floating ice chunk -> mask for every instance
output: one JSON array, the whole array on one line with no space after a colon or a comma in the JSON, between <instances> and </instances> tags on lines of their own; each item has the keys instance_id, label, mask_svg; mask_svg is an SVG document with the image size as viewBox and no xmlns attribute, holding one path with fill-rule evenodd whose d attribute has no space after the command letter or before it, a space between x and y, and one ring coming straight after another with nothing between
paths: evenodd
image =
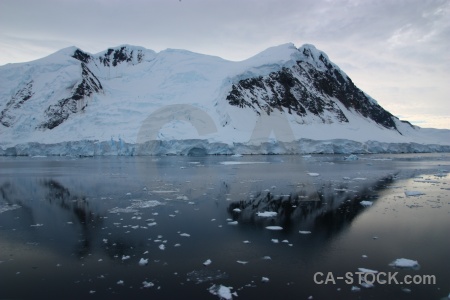
<instances>
[{"instance_id":1,"label":"floating ice chunk","mask_svg":"<svg viewBox=\"0 0 450 300\"><path fill-rule=\"evenodd\" d=\"M231 157L243 157L243 155L241 154L235 154L231 155Z\"/></svg>"},{"instance_id":2,"label":"floating ice chunk","mask_svg":"<svg viewBox=\"0 0 450 300\"><path fill-rule=\"evenodd\" d=\"M266 226L265 228L269 230L283 230L283 227L279 226Z\"/></svg>"},{"instance_id":3,"label":"floating ice chunk","mask_svg":"<svg viewBox=\"0 0 450 300\"><path fill-rule=\"evenodd\" d=\"M243 242L243 243L248 244L251 242L247 240L246 240L244 241Z\"/></svg>"},{"instance_id":4,"label":"floating ice chunk","mask_svg":"<svg viewBox=\"0 0 450 300\"><path fill-rule=\"evenodd\" d=\"M203 265L206 266L210 265L212 263L211 259L207 259L204 263L203 261Z\"/></svg>"},{"instance_id":5,"label":"floating ice chunk","mask_svg":"<svg viewBox=\"0 0 450 300\"><path fill-rule=\"evenodd\" d=\"M190 237L190 234L186 233L181 233L180 236L185 237Z\"/></svg>"},{"instance_id":6,"label":"floating ice chunk","mask_svg":"<svg viewBox=\"0 0 450 300\"><path fill-rule=\"evenodd\" d=\"M311 231L307 231L301 230L298 232L301 234L311 234Z\"/></svg>"},{"instance_id":7,"label":"floating ice chunk","mask_svg":"<svg viewBox=\"0 0 450 300\"><path fill-rule=\"evenodd\" d=\"M182 245L178 243L173 246L175 247L180 247Z\"/></svg>"},{"instance_id":8,"label":"floating ice chunk","mask_svg":"<svg viewBox=\"0 0 450 300\"><path fill-rule=\"evenodd\" d=\"M252 161L254 162L249 161L245 162L237 161L222 161L224 162L220 162L220 164L225 165L232 165L249 164L265 164L270 162L258 162Z\"/></svg>"},{"instance_id":9,"label":"floating ice chunk","mask_svg":"<svg viewBox=\"0 0 450 300\"><path fill-rule=\"evenodd\" d=\"M183 195L179 196L178 195L176 199L179 200L188 201L189 199L187 196Z\"/></svg>"},{"instance_id":10,"label":"floating ice chunk","mask_svg":"<svg viewBox=\"0 0 450 300\"><path fill-rule=\"evenodd\" d=\"M165 250L165 246L166 245L162 244L160 245L159 246L160 251L161 250Z\"/></svg>"},{"instance_id":11,"label":"floating ice chunk","mask_svg":"<svg viewBox=\"0 0 450 300\"><path fill-rule=\"evenodd\" d=\"M241 212L241 209L237 208L233 209L234 212Z\"/></svg>"},{"instance_id":12,"label":"floating ice chunk","mask_svg":"<svg viewBox=\"0 0 450 300\"><path fill-rule=\"evenodd\" d=\"M227 223L229 224L227 225L237 225L238 223L238 221L232 221Z\"/></svg>"},{"instance_id":13,"label":"floating ice chunk","mask_svg":"<svg viewBox=\"0 0 450 300\"><path fill-rule=\"evenodd\" d=\"M118 280L116 284L119 285L123 285L124 283L124 281L123 280L119 280L119 282Z\"/></svg>"},{"instance_id":14,"label":"floating ice chunk","mask_svg":"<svg viewBox=\"0 0 450 300\"><path fill-rule=\"evenodd\" d=\"M123 255L122 258L122 260L125 260L130 259L130 256Z\"/></svg>"},{"instance_id":15,"label":"floating ice chunk","mask_svg":"<svg viewBox=\"0 0 450 300\"><path fill-rule=\"evenodd\" d=\"M0 213L21 208L22 207L16 204L12 204L14 205L0 205Z\"/></svg>"},{"instance_id":16,"label":"floating ice chunk","mask_svg":"<svg viewBox=\"0 0 450 300\"><path fill-rule=\"evenodd\" d=\"M131 192L127 192L126 195L129 196L131 195Z\"/></svg>"},{"instance_id":17,"label":"floating ice chunk","mask_svg":"<svg viewBox=\"0 0 450 300\"><path fill-rule=\"evenodd\" d=\"M140 265L138 266L144 266L148 264L148 259L141 258L138 264Z\"/></svg>"},{"instance_id":18,"label":"floating ice chunk","mask_svg":"<svg viewBox=\"0 0 450 300\"><path fill-rule=\"evenodd\" d=\"M91 294L93 294L97 291L93 290L90 290L89 293Z\"/></svg>"},{"instance_id":19,"label":"floating ice chunk","mask_svg":"<svg viewBox=\"0 0 450 300\"><path fill-rule=\"evenodd\" d=\"M361 201L360 204L361 205L365 207L372 206L373 204L373 202L371 201L363 200L365 201Z\"/></svg>"},{"instance_id":20,"label":"floating ice chunk","mask_svg":"<svg viewBox=\"0 0 450 300\"><path fill-rule=\"evenodd\" d=\"M314 177L321 176L319 175L321 174L317 173L310 172L306 174L310 175L308 176Z\"/></svg>"},{"instance_id":21,"label":"floating ice chunk","mask_svg":"<svg viewBox=\"0 0 450 300\"><path fill-rule=\"evenodd\" d=\"M309 155L303 155L302 158L310 158L313 156Z\"/></svg>"},{"instance_id":22,"label":"floating ice chunk","mask_svg":"<svg viewBox=\"0 0 450 300\"><path fill-rule=\"evenodd\" d=\"M272 239L270 240L274 243L279 243L279 240L277 239Z\"/></svg>"},{"instance_id":23,"label":"floating ice chunk","mask_svg":"<svg viewBox=\"0 0 450 300\"><path fill-rule=\"evenodd\" d=\"M351 178L349 177L343 177L344 180L351 180Z\"/></svg>"},{"instance_id":24,"label":"floating ice chunk","mask_svg":"<svg viewBox=\"0 0 450 300\"><path fill-rule=\"evenodd\" d=\"M265 256L261 259L266 260L271 260L271 257L269 256Z\"/></svg>"},{"instance_id":25,"label":"floating ice chunk","mask_svg":"<svg viewBox=\"0 0 450 300\"><path fill-rule=\"evenodd\" d=\"M285 239L286 240L282 240L282 243L289 243L289 241Z\"/></svg>"},{"instance_id":26,"label":"floating ice chunk","mask_svg":"<svg viewBox=\"0 0 450 300\"><path fill-rule=\"evenodd\" d=\"M30 225L30 227L41 227L44 225L42 224L37 223L39 224Z\"/></svg>"},{"instance_id":27,"label":"floating ice chunk","mask_svg":"<svg viewBox=\"0 0 450 300\"><path fill-rule=\"evenodd\" d=\"M353 178L353 180L362 181L368 180L366 179L368 178L360 177L356 177L358 178Z\"/></svg>"},{"instance_id":28,"label":"floating ice chunk","mask_svg":"<svg viewBox=\"0 0 450 300\"><path fill-rule=\"evenodd\" d=\"M399 258L390 263L389 265L394 267L403 268L418 268L419 266L419 265L418 261L412 260L411 259Z\"/></svg>"},{"instance_id":29,"label":"floating ice chunk","mask_svg":"<svg viewBox=\"0 0 450 300\"><path fill-rule=\"evenodd\" d=\"M367 258L369 256L365 255L362 255L362 258Z\"/></svg>"},{"instance_id":30,"label":"floating ice chunk","mask_svg":"<svg viewBox=\"0 0 450 300\"><path fill-rule=\"evenodd\" d=\"M361 289L360 288L356 286L352 286L351 291L354 292L359 292Z\"/></svg>"},{"instance_id":31,"label":"floating ice chunk","mask_svg":"<svg viewBox=\"0 0 450 300\"><path fill-rule=\"evenodd\" d=\"M257 216L260 217L275 217L277 214L277 212L269 211L266 211L262 212L257 212Z\"/></svg>"},{"instance_id":32,"label":"floating ice chunk","mask_svg":"<svg viewBox=\"0 0 450 300\"><path fill-rule=\"evenodd\" d=\"M344 160L349 161L354 161L359 159L356 155L352 154L344 158Z\"/></svg>"},{"instance_id":33,"label":"floating ice chunk","mask_svg":"<svg viewBox=\"0 0 450 300\"><path fill-rule=\"evenodd\" d=\"M149 288L154 286L155 285L151 282L144 281L143 283L142 281L143 287L144 288Z\"/></svg>"},{"instance_id":34,"label":"floating ice chunk","mask_svg":"<svg viewBox=\"0 0 450 300\"><path fill-rule=\"evenodd\" d=\"M232 295L231 291L232 287L226 287L222 285L217 285L215 284L209 288L209 291L211 294L219 296L220 299L230 300L232 299Z\"/></svg>"},{"instance_id":35,"label":"floating ice chunk","mask_svg":"<svg viewBox=\"0 0 450 300\"><path fill-rule=\"evenodd\" d=\"M262 280L260 281L265 283L270 281L268 277L263 277L260 279Z\"/></svg>"},{"instance_id":36,"label":"floating ice chunk","mask_svg":"<svg viewBox=\"0 0 450 300\"><path fill-rule=\"evenodd\" d=\"M378 273L378 271L365 268L358 268L359 271L365 273Z\"/></svg>"},{"instance_id":37,"label":"floating ice chunk","mask_svg":"<svg viewBox=\"0 0 450 300\"><path fill-rule=\"evenodd\" d=\"M242 264L244 265L248 263L248 261L244 261L238 260L237 263Z\"/></svg>"},{"instance_id":38,"label":"floating ice chunk","mask_svg":"<svg viewBox=\"0 0 450 300\"><path fill-rule=\"evenodd\" d=\"M157 225L157 222L150 222L152 223L148 223L147 226L149 226L149 227Z\"/></svg>"},{"instance_id":39,"label":"floating ice chunk","mask_svg":"<svg viewBox=\"0 0 450 300\"><path fill-rule=\"evenodd\" d=\"M411 292L411 289L403 287L400 289L404 292L409 293ZM450 297L449 298L450 300Z\"/></svg>"},{"instance_id":40,"label":"floating ice chunk","mask_svg":"<svg viewBox=\"0 0 450 300\"><path fill-rule=\"evenodd\" d=\"M405 191L405 195L408 196L417 196L424 195L426 194L420 191Z\"/></svg>"}]
</instances>

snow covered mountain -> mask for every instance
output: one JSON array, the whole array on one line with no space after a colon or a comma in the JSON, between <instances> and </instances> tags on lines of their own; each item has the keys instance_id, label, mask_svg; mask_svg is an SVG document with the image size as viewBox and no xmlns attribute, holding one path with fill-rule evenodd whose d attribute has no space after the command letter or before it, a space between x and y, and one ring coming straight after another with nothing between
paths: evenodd
<instances>
[{"instance_id":1,"label":"snow covered mountain","mask_svg":"<svg viewBox=\"0 0 450 300\"><path fill-rule=\"evenodd\" d=\"M141 47L124 45L96 54L90 54L74 47L64 49L49 56L29 63L11 64L0 66L0 155L111 155L172 154L291 153L341 153L450 151L450 130L424 129L400 120L381 107L376 101L355 86L349 77L322 52L310 44L297 48L292 44L284 44L264 51L244 61L235 62L182 50L165 50L158 53Z\"/></svg>"}]
</instances>

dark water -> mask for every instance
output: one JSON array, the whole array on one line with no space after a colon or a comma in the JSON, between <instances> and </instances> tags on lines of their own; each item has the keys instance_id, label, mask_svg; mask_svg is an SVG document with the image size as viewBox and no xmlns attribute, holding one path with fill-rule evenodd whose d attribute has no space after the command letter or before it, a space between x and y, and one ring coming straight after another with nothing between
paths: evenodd
<instances>
[{"instance_id":1,"label":"dark water","mask_svg":"<svg viewBox=\"0 0 450 300\"><path fill-rule=\"evenodd\" d=\"M0 299L125 299L220 299L209 291L213 285L231 287L240 299L328 299L441 299L450 294L450 176L450 155L446 154L414 155L365 155L354 161L346 161L343 156L263 156L229 157L225 156L193 157L11 158L0 158ZM400 282L405 275L434 275L436 284L375 284L371 289L358 284L356 275L352 284L336 279L325 284L315 284L314 279L315 272L336 276L345 276L346 272L357 272L360 267L388 273L398 272L397 278ZM418 261L420 267L401 269L388 265L397 258L406 258ZM265 211L277 212L276 217L264 218L256 214ZM266 226L280 226L283 230L267 230ZM372 206L361 206L360 201L372 201ZM408 196L404 193L421 192L416 196ZM139 265L141 259L147 260L147 264ZM212 264L202 265L209 258ZM360 291L352 291L352 287L359 287Z\"/></svg>"}]
</instances>

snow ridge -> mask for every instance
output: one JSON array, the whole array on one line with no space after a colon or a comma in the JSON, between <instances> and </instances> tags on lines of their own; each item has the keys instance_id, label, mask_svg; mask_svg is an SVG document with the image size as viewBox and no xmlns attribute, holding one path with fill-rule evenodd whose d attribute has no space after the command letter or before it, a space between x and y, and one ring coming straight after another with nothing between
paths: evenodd
<instances>
[{"instance_id":1,"label":"snow ridge","mask_svg":"<svg viewBox=\"0 0 450 300\"><path fill-rule=\"evenodd\" d=\"M0 66L0 155L115 155L182 154L283 153L329 153L410 152L447 151L450 142L450 130L423 129L401 121L378 105L376 101L357 88L346 74L323 52L308 44L297 48L291 43L270 48L244 61L232 62L216 57L194 53L184 50L168 49L158 53L138 46L122 45L93 55L75 47L65 48L51 55L32 62Z\"/></svg>"}]
</instances>

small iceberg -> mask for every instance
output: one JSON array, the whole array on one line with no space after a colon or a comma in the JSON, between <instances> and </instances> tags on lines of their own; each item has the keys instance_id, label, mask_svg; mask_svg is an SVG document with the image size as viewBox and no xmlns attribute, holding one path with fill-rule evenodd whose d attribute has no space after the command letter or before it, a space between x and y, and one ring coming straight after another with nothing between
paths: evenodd
<instances>
[{"instance_id":1,"label":"small iceberg","mask_svg":"<svg viewBox=\"0 0 450 300\"><path fill-rule=\"evenodd\" d=\"M211 259L207 259L204 263L203 261L203 265L206 266L210 265L212 263Z\"/></svg>"},{"instance_id":2,"label":"small iceberg","mask_svg":"<svg viewBox=\"0 0 450 300\"><path fill-rule=\"evenodd\" d=\"M138 264L140 265L138 266L144 266L148 264L148 259L141 258Z\"/></svg>"},{"instance_id":3,"label":"small iceberg","mask_svg":"<svg viewBox=\"0 0 450 300\"><path fill-rule=\"evenodd\" d=\"M419 268L420 265L419 265L418 261L413 260L404 258L398 258L389 264L390 266L400 268L410 268L415 269Z\"/></svg>"},{"instance_id":4,"label":"small iceberg","mask_svg":"<svg viewBox=\"0 0 450 300\"><path fill-rule=\"evenodd\" d=\"M360 204L361 205L365 207L372 206L373 204L373 202L371 201L363 200L365 201L361 201Z\"/></svg>"},{"instance_id":5,"label":"small iceberg","mask_svg":"<svg viewBox=\"0 0 450 300\"><path fill-rule=\"evenodd\" d=\"M222 285L220 285L215 284L209 288L209 291L211 294L219 296L220 299L231 300L232 298L231 287L227 287Z\"/></svg>"},{"instance_id":6,"label":"small iceberg","mask_svg":"<svg viewBox=\"0 0 450 300\"><path fill-rule=\"evenodd\" d=\"M301 234L311 234L311 231L301 230L298 232Z\"/></svg>"},{"instance_id":7,"label":"small iceberg","mask_svg":"<svg viewBox=\"0 0 450 300\"><path fill-rule=\"evenodd\" d=\"M346 157L344 157L344 160L347 161L354 161L359 159L356 155L352 154Z\"/></svg>"},{"instance_id":8,"label":"small iceberg","mask_svg":"<svg viewBox=\"0 0 450 300\"><path fill-rule=\"evenodd\" d=\"M265 228L269 230L283 230L283 227L279 226L266 226Z\"/></svg>"},{"instance_id":9,"label":"small iceberg","mask_svg":"<svg viewBox=\"0 0 450 300\"><path fill-rule=\"evenodd\" d=\"M409 197L410 196L417 196L424 195L426 194L420 191L405 191L405 195Z\"/></svg>"},{"instance_id":10,"label":"small iceberg","mask_svg":"<svg viewBox=\"0 0 450 300\"><path fill-rule=\"evenodd\" d=\"M257 212L257 216L260 217L275 217L277 214L277 212L269 211L266 211L262 212Z\"/></svg>"}]
</instances>

